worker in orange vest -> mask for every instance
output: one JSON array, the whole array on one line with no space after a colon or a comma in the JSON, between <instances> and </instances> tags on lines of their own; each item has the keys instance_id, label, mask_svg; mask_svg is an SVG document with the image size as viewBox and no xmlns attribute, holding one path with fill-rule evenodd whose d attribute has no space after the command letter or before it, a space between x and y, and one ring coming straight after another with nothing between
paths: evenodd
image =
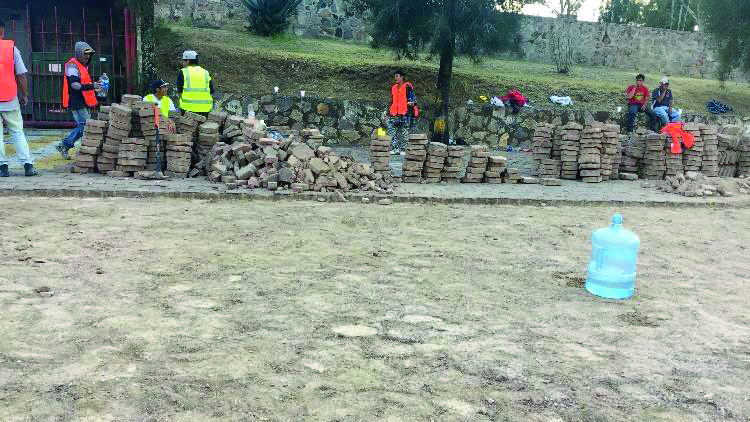
<instances>
[{"instance_id":1,"label":"worker in orange vest","mask_svg":"<svg viewBox=\"0 0 750 422\"><path fill-rule=\"evenodd\" d=\"M391 103L388 113L387 126L389 135L392 137L391 146L393 155L405 154L404 149L406 146L409 131L415 119L419 117L419 109L416 102L416 98L413 84L405 81L405 71L399 70L394 73L395 82L391 89Z\"/></svg>"},{"instance_id":2,"label":"worker in orange vest","mask_svg":"<svg viewBox=\"0 0 750 422\"><path fill-rule=\"evenodd\" d=\"M23 129L23 118L20 108L28 103L28 92L26 74L26 69L20 54L13 41L4 39L5 23L0 19L0 177L10 177L7 156L6 158L3 130L3 126L8 126L10 137L15 146L17 158L24 166L26 176L34 176L38 174L34 168L27 141Z\"/></svg>"},{"instance_id":3,"label":"worker in orange vest","mask_svg":"<svg viewBox=\"0 0 750 422\"><path fill-rule=\"evenodd\" d=\"M89 109L98 106L95 91L101 89L101 83L93 82L88 69L95 51L86 42L76 42L75 47L75 56L65 64L65 80L63 85L62 102L64 108L69 108L77 125L70 133L56 148L65 160L70 159L68 151L75 146L75 142L83 136L86 121L91 118Z\"/></svg>"}]
</instances>

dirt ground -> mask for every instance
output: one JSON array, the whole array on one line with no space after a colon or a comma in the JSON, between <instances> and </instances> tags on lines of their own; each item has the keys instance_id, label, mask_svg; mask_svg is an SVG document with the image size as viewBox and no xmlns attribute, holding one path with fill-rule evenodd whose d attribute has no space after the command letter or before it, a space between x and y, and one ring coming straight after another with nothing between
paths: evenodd
<instances>
[{"instance_id":1,"label":"dirt ground","mask_svg":"<svg viewBox=\"0 0 750 422\"><path fill-rule=\"evenodd\" d=\"M614 208L448 206L335 204L310 202L215 202L174 200L1 198L0 339L0 421L92 421L317 420L676 421L750 420L750 301L749 284L750 209L624 208L626 222L642 239L637 295L630 301L608 301L592 297L582 287L592 230L606 224ZM55 294L45 299L33 290L47 285Z\"/></svg>"}]
</instances>

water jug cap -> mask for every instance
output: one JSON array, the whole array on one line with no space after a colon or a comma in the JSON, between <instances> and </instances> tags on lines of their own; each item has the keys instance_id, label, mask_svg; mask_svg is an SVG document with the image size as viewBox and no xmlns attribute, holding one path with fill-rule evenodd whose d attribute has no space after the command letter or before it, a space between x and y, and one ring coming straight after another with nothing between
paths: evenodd
<instances>
[{"instance_id":1,"label":"water jug cap","mask_svg":"<svg viewBox=\"0 0 750 422\"><path fill-rule=\"evenodd\" d=\"M614 214L612 218L612 223L614 224L621 225L623 222L623 215L619 213L615 214Z\"/></svg>"}]
</instances>

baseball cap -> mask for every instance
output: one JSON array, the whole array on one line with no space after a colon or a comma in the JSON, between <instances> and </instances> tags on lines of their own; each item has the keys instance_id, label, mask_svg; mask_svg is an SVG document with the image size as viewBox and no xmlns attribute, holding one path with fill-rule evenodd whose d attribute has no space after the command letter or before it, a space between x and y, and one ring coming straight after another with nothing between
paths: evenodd
<instances>
[{"instance_id":1,"label":"baseball cap","mask_svg":"<svg viewBox=\"0 0 750 422\"><path fill-rule=\"evenodd\" d=\"M670 83L669 78L665 76L665 77L662 78L661 81L662 84L668 84Z\"/></svg>"},{"instance_id":2,"label":"baseball cap","mask_svg":"<svg viewBox=\"0 0 750 422\"><path fill-rule=\"evenodd\" d=\"M183 60L196 60L198 56L198 53L195 51L190 50L183 52L182 57Z\"/></svg>"},{"instance_id":3,"label":"baseball cap","mask_svg":"<svg viewBox=\"0 0 750 422\"><path fill-rule=\"evenodd\" d=\"M160 79L153 81L150 85L151 91L154 92L160 88L169 85L169 84L162 79Z\"/></svg>"}]
</instances>

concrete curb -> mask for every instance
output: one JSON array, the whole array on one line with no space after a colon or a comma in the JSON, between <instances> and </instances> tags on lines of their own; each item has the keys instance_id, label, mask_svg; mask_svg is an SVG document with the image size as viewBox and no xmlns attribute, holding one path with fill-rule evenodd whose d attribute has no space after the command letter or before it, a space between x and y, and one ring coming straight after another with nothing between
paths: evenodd
<instances>
[{"instance_id":1,"label":"concrete curb","mask_svg":"<svg viewBox=\"0 0 750 422\"><path fill-rule=\"evenodd\" d=\"M88 198L172 199L216 200L229 201L302 201L339 202L335 193L308 192L299 194L289 193L226 191L222 192L177 192L173 191L163 192L128 190L61 189L0 189L0 197ZM541 199L498 197L458 198L421 196L363 194L343 194L350 203L361 203L363 198L368 198L371 204L376 204L379 200L389 198L396 204L453 205L457 204L470 205L509 205L532 206L640 206L664 208L714 208L721 209L750 207L750 200L734 202L718 202L714 201L698 202L658 201L580 200Z\"/></svg>"}]
</instances>

